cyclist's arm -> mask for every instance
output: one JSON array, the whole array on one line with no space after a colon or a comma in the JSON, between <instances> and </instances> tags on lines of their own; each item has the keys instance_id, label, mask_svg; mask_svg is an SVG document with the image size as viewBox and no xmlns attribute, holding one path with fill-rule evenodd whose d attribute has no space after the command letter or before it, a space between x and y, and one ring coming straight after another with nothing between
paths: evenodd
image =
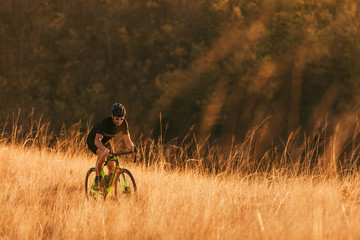
<instances>
[{"instance_id":1,"label":"cyclist's arm","mask_svg":"<svg viewBox=\"0 0 360 240\"><path fill-rule=\"evenodd\" d=\"M134 144L131 139L130 136L129 132L128 134L124 134L123 137L125 143L127 147L127 148L132 149L133 149L134 145Z\"/></svg>"},{"instance_id":2,"label":"cyclist's arm","mask_svg":"<svg viewBox=\"0 0 360 240\"><path fill-rule=\"evenodd\" d=\"M103 152L109 151L103 144L101 141L103 137L104 136L98 133L96 133L94 141L95 146L100 150Z\"/></svg>"}]
</instances>

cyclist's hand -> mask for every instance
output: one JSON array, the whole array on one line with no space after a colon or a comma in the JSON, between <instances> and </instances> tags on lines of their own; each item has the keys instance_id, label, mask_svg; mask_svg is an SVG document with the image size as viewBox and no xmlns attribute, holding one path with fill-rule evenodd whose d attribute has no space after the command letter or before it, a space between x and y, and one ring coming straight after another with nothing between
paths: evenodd
<instances>
[{"instance_id":1,"label":"cyclist's hand","mask_svg":"<svg viewBox=\"0 0 360 240\"><path fill-rule=\"evenodd\" d=\"M110 149L106 149L104 152L105 156L108 158L112 156L112 155L109 150Z\"/></svg>"},{"instance_id":2,"label":"cyclist's hand","mask_svg":"<svg viewBox=\"0 0 360 240\"><path fill-rule=\"evenodd\" d=\"M132 146L132 150L131 148L132 152L134 152L134 154L138 155L139 153L139 151L137 147L136 146Z\"/></svg>"}]
</instances>

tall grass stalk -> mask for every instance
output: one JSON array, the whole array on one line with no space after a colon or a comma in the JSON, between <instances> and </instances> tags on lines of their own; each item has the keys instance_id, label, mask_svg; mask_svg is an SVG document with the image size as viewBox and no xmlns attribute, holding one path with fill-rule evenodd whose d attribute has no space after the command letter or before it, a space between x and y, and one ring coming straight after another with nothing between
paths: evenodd
<instances>
[{"instance_id":1,"label":"tall grass stalk","mask_svg":"<svg viewBox=\"0 0 360 240\"><path fill-rule=\"evenodd\" d=\"M148 138L139 139L142 158L136 165L122 159L121 166L129 169L135 177L138 187L138 194L132 198L105 202L87 201L84 192L84 179L87 170L95 164L96 158L86 150L85 141L86 133L81 133L81 122L56 134L50 130L49 123L43 123L41 119L35 121L30 114L23 122L18 116L13 119L11 131L6 120L1 131L0 154L0 192L0 212L0 236L4 239L148 239L358 239L360 235L358 224L360 220L360 207L359 174L355 167L358 160L356 148L352 148L351 163L342 160L336 136L325 142L323 138L325 128L309 136L300 137L298 133L292 133L282 145L270 148L261 155L255 153L254 145L259 143L258 135L261 128L257 127L249 131L243 142L234 145L226 158L219 146L208 141L199 144L193 131L180 141L174 140L166 143ZM333 157L330 162L326 159L329 155Z\"/></svg>"},{"instance_id":2,"label":"tall grass stalk","mask_svg":"<svg viewBox=\"0 0 360 240\"><path fill-rule=\"evenodd\" d=\"M316 175L308 176L304 175L289 177L273 168L271 177L259 174L245 175L241 173L229 175L221 174L214 175L200 174L190 169L186 171L174 169L171 171L154 164L149 167L143 164L136 165L121 160L121 165L131 170L137 182L138 190L137 197L105 202L87 201L84 192L84 180L87 169L94 165L96 157L79 154L69 154L30 147L24 148L20 145L0 144L0 168L3 173L0 178L0 204L0 234L3 239L147 239L313 239L359 239L360 231L358 227L360 207L359 174L355 173L342 179Z\"/></svg>"},{"instance_id":3,"label":"tall grass stalk","mask_svg":"<svg viewBox=\"0 0 360 240\"><path fill-rule=\"evenodd\" d=\"M270 147L261 153L256 148L259 143L259 136L262 130L262 124L249 130L243 141L237 144L233 143L228 153L224 153L219 145L207 140L199 144L192 128L181 141L177 139L164 143L165 136L159 136L159 140L141 137L138 142L142 156L139 163L147 167L161 168L168 170L193 171L197 173L215 175L219 174L230 175L271 175L275 172L291 177L295 177L302 174L334 176L355 172L359 161L359 148L356 135L348 137L350 143L344 144L339 142L336 130L334 136L326 137L327 125L315 131L309 136L300 136L298 131L290 133L288 139L279 145ZM69 154L80 153L89 154L86 144L86 137L90 127L90 121L86 125L86 130L82 132L83 124L79 122L68 128L64 125L57 134L50 127L50 123L44 123L41 118L35 121L33 112L23 119L20 110L13 118L10 126L7 118L3 123L0 138L1 143L32 148L46 149L53 152L60 152ZM121 145L121 141L115 138L113 146ZM351 149L345 148L351 144ZM115 150L120 150L116 147Z\"/></svg>"}]
</instances>

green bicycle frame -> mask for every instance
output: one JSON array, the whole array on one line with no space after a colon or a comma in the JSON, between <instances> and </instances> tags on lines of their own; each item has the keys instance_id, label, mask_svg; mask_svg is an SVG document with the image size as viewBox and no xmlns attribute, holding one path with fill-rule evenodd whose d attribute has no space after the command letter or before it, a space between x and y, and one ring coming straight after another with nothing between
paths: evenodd
<instances>
[{"instance_id":1,"label":"green bicycle frame","mask_svg":"<svg viewBox=\"0 0 360 240\"><path fill-rule=\"evenodd\" d=\"M116 164L112 173L111 174L111 178L109 181L109 186L105 189L105 193L101 191L99 191L93 190L93 186L95 185L95 177L94 179L91 186L90 191L96 194L104 195L105 194L111 197L112 191L115 185L113 183L116 170L119 166L118 157L112 157L114 158L107 159L104 166L106 165L108 161L115 161L116 163ZM119 181L120 190L122 194L126 191L124 190L128 188L129 188L129 186L125 177L125 175L123 175L123 177L125 185L125 189L124 189L123 188L121 182ZM102 179L105 183L105 179L106 173L105 175L104 167L101 172Z\"/></svg>"}]
</instances>

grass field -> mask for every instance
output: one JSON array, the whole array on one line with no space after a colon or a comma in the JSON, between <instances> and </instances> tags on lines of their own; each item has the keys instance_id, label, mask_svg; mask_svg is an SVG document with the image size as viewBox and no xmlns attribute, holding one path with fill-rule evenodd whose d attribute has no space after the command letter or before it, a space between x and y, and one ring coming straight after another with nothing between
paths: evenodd
<instances>
[{"instance_id":1,"label":"grass field","mask_svg":"<svg viewBox=\"0 0 360 240\"><path fill-rule=\"evenodd\" d=\"M73 154L32 147L25 148L17 144L1 144L0 149L0 167L1 171L0 198L1 206L0 239L189 239L360 239L360 201L359 174L355 173L345 178L331 177L324 175L299 175L295 177L275 172L270 177L259 174L247 175L242 173L209 175L189 170L165 170L159 166L148 167L144 164L135 165L123 161L123 166L129 169L135 177L138 187L138 195L129 200L99 202L87 201L84 194L84 179L87 170L95 164L95 157L85 154Z\"/></svg>"}]
</instances>

